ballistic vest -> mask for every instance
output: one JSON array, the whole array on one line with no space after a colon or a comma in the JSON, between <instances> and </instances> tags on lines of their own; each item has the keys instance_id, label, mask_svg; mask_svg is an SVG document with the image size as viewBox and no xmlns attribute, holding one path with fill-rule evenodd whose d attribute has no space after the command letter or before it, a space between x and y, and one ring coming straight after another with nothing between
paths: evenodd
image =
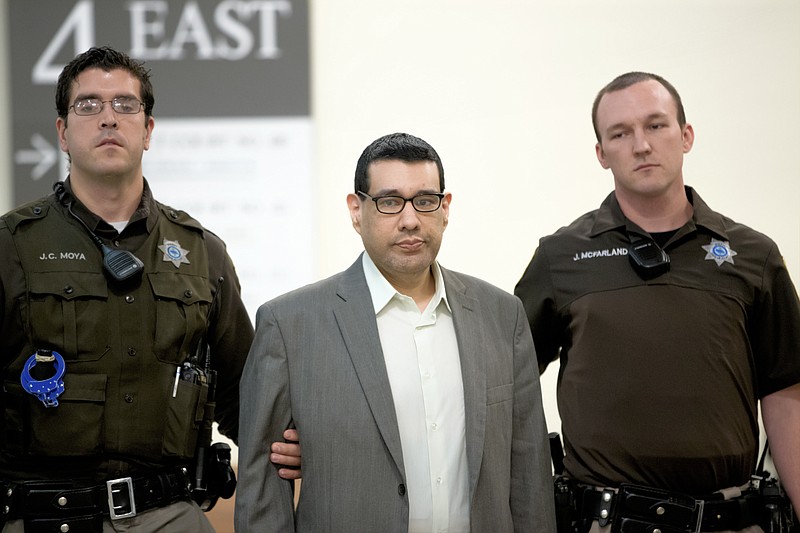
<instances>
[{"instance_id":1,"label":"ballistic vest","mask_svg":"<svg viewBox=\"0 0 800 533\"><path fill-rule=\"evenodd\" d=\"M52 196L22 207L3 217L12 234L26 282L26 292L18 302L27 341L3 376L6 400L4 447L10 452L27 456L129 456L148 461L183 460L193 456L206 401L207 387L178 379L180 366L192 356L205 331L212 300L213 283L209 279L209 263L202 225L183 213L154 202L150 208L158 209L157 222L141 248L131 251L145 264L141 277L126 283L115 282L104 273L102 255L87 230ZM23 390L19 378L27 359L39 349L54 350L65 360L64 389L56 407L46 407L39 399Z\"/></svg>"}]
</instances>

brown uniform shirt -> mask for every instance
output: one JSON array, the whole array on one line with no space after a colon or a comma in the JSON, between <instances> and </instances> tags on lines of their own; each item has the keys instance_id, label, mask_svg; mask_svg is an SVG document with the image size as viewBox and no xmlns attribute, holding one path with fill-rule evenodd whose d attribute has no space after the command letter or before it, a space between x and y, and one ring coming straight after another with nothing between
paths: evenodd
<instances>
[{"instance_id":1,"label":"brown uniform shirt","mask_svg":"<svg viewBox=\"0 0 800 533\"><path fill-rule=\"evenodd\" d=\"M203 415L204 391L184 382L175 390L176 368L195 352L205 333L210 350L212 367L218 372L215 418L223 434L235 439L238 431L239 380L254 332L240 296L239 282L223 242L184 213L154 201L147 183L139 208L121 234L74 200L72 209L108 247L132 251L145 264L142 277L128 285L112 281L103 273L101 253L87 231L53 195L23 206L0 218L0 357L3 382L0 403L3 413L0 440L0 479L106 478L166 465L189 464L194 453L197 426ZM57 350L65 359L64 391L57 407L48 408L20 387L20 374L27 358L39 348Z\"/></svg>"},{"instance_id":2,"label":"brown uniform shirt","mask_svg":"<svg viewBox=\"0 0 800 533\"><path fill-rule=\"evenodd\" d=\"M524 303L531 325L541 372L552 361L561 357L557 394L565 446L567 473L581 482L608 487L630 482L700 495L747 482L755 466L758 442L757 405L759 398L800 382L800 303L776 244L766 236L712 211L690 187L686 192L695 210L692 219L672 236L664 247L671 260L669 271L646 281L635 272L626 253L632 236L647 234L624 217L612 192L600 207L544 239L514 291Z\"/></svg>"}]
</instances>

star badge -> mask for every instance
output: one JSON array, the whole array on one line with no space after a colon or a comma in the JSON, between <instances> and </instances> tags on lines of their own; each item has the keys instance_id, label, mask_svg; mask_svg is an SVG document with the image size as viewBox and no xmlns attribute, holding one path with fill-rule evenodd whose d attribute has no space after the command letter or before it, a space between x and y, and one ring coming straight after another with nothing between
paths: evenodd
<instances>
[{"instance_id":1,"label":"star badge","mask_svg":"<svg viewBox=\"0 0 800 533\"><path fill-rule=\"evenodd\" d=\"M707 253L704 260L712 260L716 262L717 266L721 266L725 262L732 264L734 264L733 257L737 255L737 252L731 249L728 241L722 241L712 238L711 243L702 247Z\"/></svg>"},{"instance_id":2,"label":"star badge","mask_svg":"<svg viewBox=\"0 0 800 533\"><path fill-rule=\"evenodd\" d=\"M189 252L181 247L178 241L172 241L164 239L163 244L157 247L164 253L162 260L166 262L171 262L177 268L179 268L181 263L190 264L190 262L186 257Z\"/></svg>"}]
</instances>

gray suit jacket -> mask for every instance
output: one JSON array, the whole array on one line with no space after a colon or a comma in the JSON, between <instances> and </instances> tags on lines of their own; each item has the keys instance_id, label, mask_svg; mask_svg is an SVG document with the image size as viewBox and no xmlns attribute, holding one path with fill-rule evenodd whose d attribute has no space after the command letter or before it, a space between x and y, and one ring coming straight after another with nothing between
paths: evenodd
<instances>
[{"instance_id":1,"label":"gray suit jacket","mask_svg":"<svg viewBox=\"0 0 800 533\"><path fill-rule=\"evenodd\" d=\"M262 305L257 313L256 334L241 381L239 449L239 482L236 498L235 528L242 533L261 533L274 531L407 532L409 511L399 430L371 299L360 257L349 269L330 278L282 296ZM471 532L510 532L547 533L555 531L552 479L536 359L529 326L519 299L476 278L442 269L447 296L451 306L461 362L466 420L466 434ZM295 425L301 438L303 478L298 509L294 514L291 484L277 476L277 468L269 462L269 443L282 440L282 431Z\"/></svg>"}]
</instances>

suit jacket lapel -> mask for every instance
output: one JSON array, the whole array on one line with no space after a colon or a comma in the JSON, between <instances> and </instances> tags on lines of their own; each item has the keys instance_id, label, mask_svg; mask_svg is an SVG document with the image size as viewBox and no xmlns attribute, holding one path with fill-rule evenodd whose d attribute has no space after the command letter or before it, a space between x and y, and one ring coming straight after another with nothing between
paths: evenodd
<instances>
[{"instance_id":1,"label":"suit jacket lapel","mask_svg":"<svg viewBox=\"0 0 800 533\"><path fill-rule=\"evenodd\" d=\"M344 272L337 293L341 300L334 308L335 317L363 391L372 412L376 424L390 453L396 464L404 482L405 476L401 442L392 394L380 341L373 305L363 270L361 256L356 262Z\"/></svg>"},{"instance_id":2,"label":"suit jacket lapel","mask_svg":"<svg viewBox=\"0 0 800 533\"><path fill-rule=\"evenodd\" d=\"M484 448L486 413L486 380L484 339L480 333L482 331L477 300L467 295L465 286L455 274L442 268L448 300L451 307L458 345L461 366L464 395L466 448L469 478L469 498L471 502L475 492Z\"/></svg>"}]
</instances>

